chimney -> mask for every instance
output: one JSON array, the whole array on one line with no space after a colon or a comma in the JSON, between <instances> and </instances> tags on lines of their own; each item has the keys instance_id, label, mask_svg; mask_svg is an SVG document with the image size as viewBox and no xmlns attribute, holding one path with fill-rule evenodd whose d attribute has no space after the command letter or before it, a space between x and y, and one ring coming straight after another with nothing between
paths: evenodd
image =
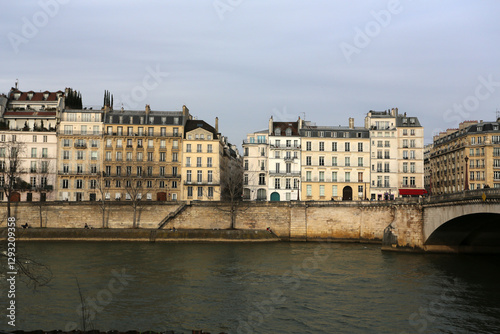
<instances>
[{"instance_id":1,"label":"chimney","mask_svg":"<svg viewBox=\"0 0 500 334\"><path fill-rule=\"evenodd\" d=\"M218 117L216 117L215 120L215 127L216 133L219 133L218 126Z\"/></svg>"},{"instance_id":2,"label":"chimney","mask_svg":"<svg viewBox=\"0 0 500 334\"><path fill-rule=\"evenodd\" d=\"M273 132L273 117L271 116L269 120L268 127L268 129L270 136Z\"/></svg>"},{"instance_id":3,"label":"chimney","mask_svg":"<svg viewBox=\"0 0 500 334\"><path fill-rule=\"evenodd\" d=\"M149 104L146 104L145 109L146 116L148 116L150 112L151 111L150 106Z\"/></svg>"},{"instance_id":4,"label":"chimney","mask_svg":"<svg viewBox=\"0 0 500 334\"><path fill-rule=\"evenodd\" d=\"M349 121L349 127L350 129L354 129L354 118L351 118L350 116Z\"/></svg>"}]
</instances>

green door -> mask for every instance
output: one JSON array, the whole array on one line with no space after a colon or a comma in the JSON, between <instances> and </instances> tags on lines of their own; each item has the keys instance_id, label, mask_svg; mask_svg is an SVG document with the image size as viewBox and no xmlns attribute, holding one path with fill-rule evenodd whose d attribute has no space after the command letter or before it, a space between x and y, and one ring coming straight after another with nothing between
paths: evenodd
<instances>
[{"instance_id":1,"label":"green door","mask_svg":"<svg viewBox=\"0 0 500 334\"><path fill-rule=\"evenodd\" d=\"M280 201L280 197L279 193L275 192L274 191L271 195L270 200L273 201Z\"/></svg>"}]
</instances>

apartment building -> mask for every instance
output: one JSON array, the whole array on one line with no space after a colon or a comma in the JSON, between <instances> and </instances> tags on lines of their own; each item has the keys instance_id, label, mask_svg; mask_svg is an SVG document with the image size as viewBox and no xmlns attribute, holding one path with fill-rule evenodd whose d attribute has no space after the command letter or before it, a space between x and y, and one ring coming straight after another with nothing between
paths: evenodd
<instances>
[{"instance_id":1,"label":"apartment building","mask_svg":"<svg viewBox=\"0 0 500 334\"><path fill-rule=\"evenodd\" d=\"M370 143L369 132L366 128L354 126L354 119L350 118L348 127L317 126L313 123L304 121L300 131L302 138L302 148L301 153L302 159L302 181L301 200L364 200L370 192Z\"/></svg>"},{"instance_id":2,"label":"apartment building","mask_svg":"<svg viewBox=\"0 0 500 334\"><path fill-rule=\"evenodd\" d=\"M64 110L61 114L61 120L57 130L58 144L57 177L57 188L58 194L57 199L67 201L92 201L99 200L103 197L100 189L101 179L103 147L103 121L104 111L94 110Z\"/></svg>"},{"instance_id":3,"label":"apartment building","mask_svg":"<svg viewBox=\"0 0 500 334\"><path fill-rule=\"evenodd\" d=\"M433 147L431 151L430 160L431 179L430 184L432 194L437 195L469 190L488 188L500 188L500 116L496 122L468 121L460 123L458 129L450 129L433 137Z\"/></svg>"},{"instance_id":4,"label":"apartment building","mask_svg":"<svg viewBox=\"0 0 500 334\"><path fill-rule=\"evenodd\" d=\"M404 114L398 114L398 108L385 111L370 111L365 118L365 128L369 129L371 142L371 183L370 200L390 200L400 196L420 196L425 194L423 174L423 129L417 117L408 117Z\"/></svg>"},{"instance_id":5,"label":"apartment building","mask_svg":"<svg viewBox=\"0 0 500 334\"><path fill-rule=\"evenodd\" d=\"M131 200L135 198L160 201L173 200L179 200L181 196L181 174L182 144L185 123L190 119L189 111L184 105L182 111L167 112L163 111L152 111L147 104L144 111L110 111L105 113L104 119L103 178L105 200Z\"/></svg>"},{"instance_id":6,"label":"apartment building","mask_svg":"<svg viewBox=\"0 0 500 334\"><path fill-rule=\"evenodd\" d=\"M8 169L14 162L15 156L19 156L19 164L15 176L18 177L16 189L11 195L11 202L22 201L51 201L56 199L55 191L56 179L57 141L55 132L43 131L16 131L3 129L0 134L0 188L2 188L8 180ZM0 191L0 201L8 201L7 197L3 191ZM8 152L13 149L16 149L18 153L14 153Z\"/></svg>"},{"instance_id":7,"label":"apartment building","mask_svg":"<svg viewBox=\"0 0 500 334\"><path fill-rule=\"evenodd\" d=\"M243 141L243 148L244 152L243 161L243 167L244 171L243 180L243 200L256 200L263 201L267 200L267 186L269 183L269 163L268 159L270 150L269 145L269 129L247 134L247 139Z\"/></svg>"},{"instance_id":8,"label":"apartment building","mask_svg":"<svg viewBox=\"0 0 500 334\"><path fill-rule=\"evenodd\" d=\"M16 87L11 89L7 97L3 97L6 103L2 116L2 120L7 128L14 130L46 130L55 131L60 115L65 106L65 93L62 91L52 92L46 91L42 92L26 91L20 91L17 87L17 82Z\"/></svg>"},{"instance_id":9,"label":"apartment building","mask_svg":"<svg viewBox=\"0 0 500 334\"><path fill-rule=\"evenodd\" d=\"M185 125L183 143L183 151L182 174L183 183L182 200L202 200L217 201L221 199L221 178L224 172L223 168L224 164L224 143L223 139L218 131L218 120L216 117L215 128L202 120L188 120Z\"/></svg>"},{"instance_id":10,"label":"apartment building","mask_svg":"<svg viewBox=\"0 0 500 334\"><path fill-rule=\"evenodd\" d=\"M268 123L269 137L269 155L268 159L269 173L268 194L267 200L274 201L281 201L300 200L301 152L301 139L299 131L303 121L299 118L297 122L274 122L272 116Z\"/></svg>"},{"instance_id":11,"label":"apartment building","mask_svg":"<svg viewBox=\"0 0 500 334\"><path fill-rule=\"evenodd\" d=\"M431 168L430 161L431 153L433 146L433 144L428 144L424 146L424 188L429 195L431 195Z\"/></svg>"}]
</instances>

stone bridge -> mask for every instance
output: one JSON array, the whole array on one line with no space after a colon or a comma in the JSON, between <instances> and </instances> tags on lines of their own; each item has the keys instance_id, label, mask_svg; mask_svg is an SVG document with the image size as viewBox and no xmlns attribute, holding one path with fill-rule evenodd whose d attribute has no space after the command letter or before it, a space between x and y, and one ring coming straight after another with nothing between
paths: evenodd
<instances>
[{"instance_id":1,"label":"stone bridge","mask_svg":"<svg viewBox=\"0 0 500 334\"><path fill-rule=\"evenodd\" d=\"M404 250L438 252L471 253L500 253L500 189L482 189L442 196L432 197L422 203L422 220L421 227L406 223L400 219L393 222L385 229L382 250Z\"/></svg>"}]
</instances>

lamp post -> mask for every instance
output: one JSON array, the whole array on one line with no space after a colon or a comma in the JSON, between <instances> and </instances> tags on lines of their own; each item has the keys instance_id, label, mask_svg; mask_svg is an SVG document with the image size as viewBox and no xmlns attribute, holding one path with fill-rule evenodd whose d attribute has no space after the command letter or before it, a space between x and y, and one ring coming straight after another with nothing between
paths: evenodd
<instances>
[{"instance_id":1,"label":"lamp post","mask_svg":"<svg viewBox=\"0 0 500 334\"><path fill-rule=\"evenodd\" d=\"M468 173L468 163L469 159L466 155L465 160L466 165L465 168L466 166L465 172L466 170L465 175L465 182L464 189L465 191L469 190Z\"/></svg>"}]
</instances>

